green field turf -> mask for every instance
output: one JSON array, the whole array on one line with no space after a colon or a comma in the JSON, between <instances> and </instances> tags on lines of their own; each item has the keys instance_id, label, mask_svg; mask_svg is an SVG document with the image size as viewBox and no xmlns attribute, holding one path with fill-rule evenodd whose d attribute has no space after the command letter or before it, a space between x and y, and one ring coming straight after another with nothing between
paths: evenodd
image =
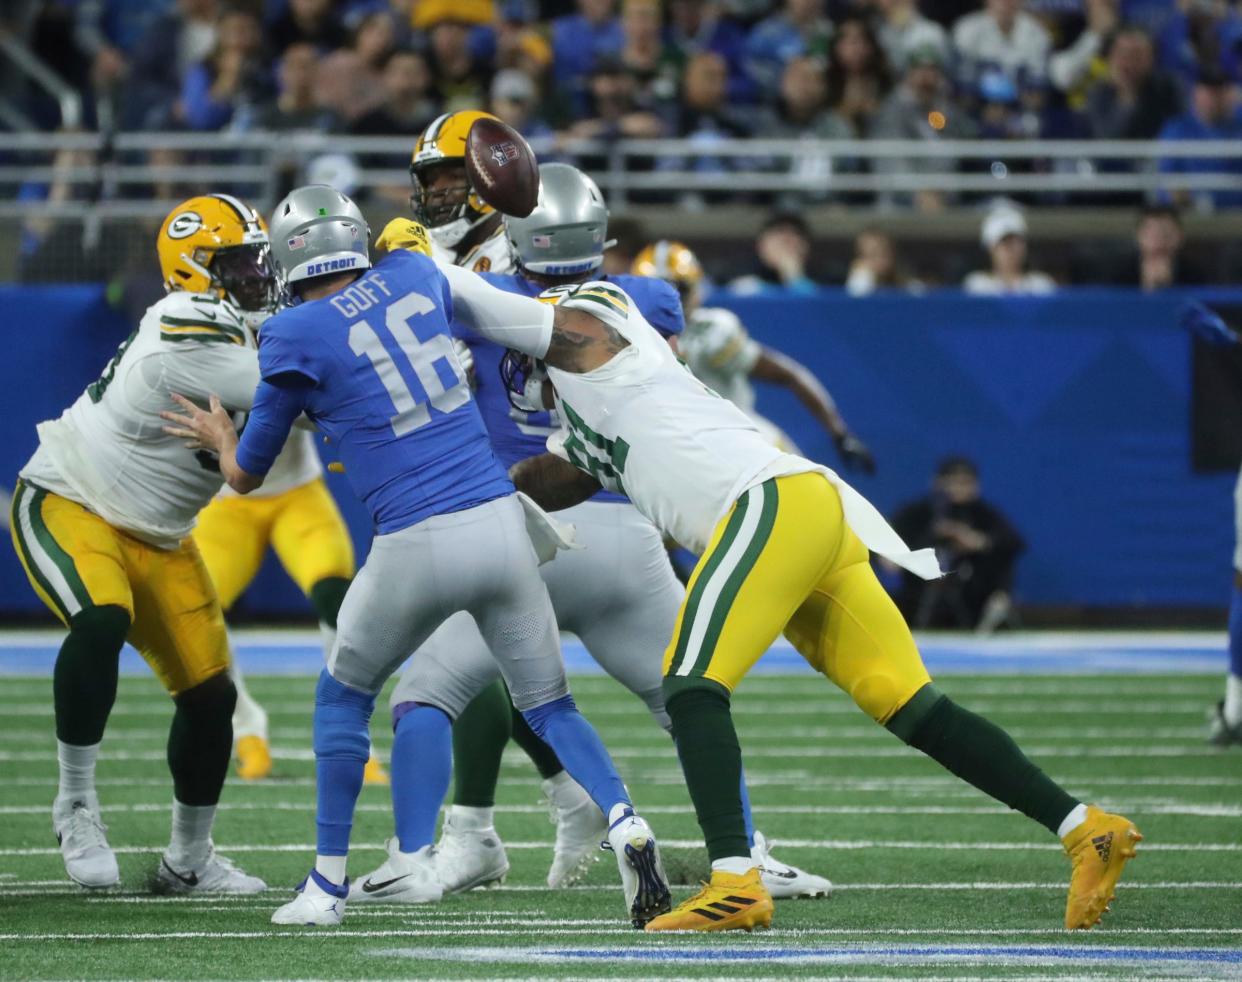
<instances>
[{"instance_id":1,"label":"green field turf","mask_svg":"<svg viewBox=\"0 0 1242 982\"><path fill-rule=\"evenodd\" d=\"M56 783L49 680L5 678L0 703L0 979L771 978L1242 978L1242 752L1218 752L1203 744L1203 711L1220 689L1217 677L946 677L940 684L960 701L1004 724L1046 769L1080 795L1128 813L1147 836L1102 930L1073 936L1060 929L1069 862L1045 830L997 806L874 726L823 681L804 675L752 677L735 701L759 827L777 844L777 856L832 877L837 887L832 900L779 902L773 930L754 934L646 936L626 924L612 856L605 854L580 888L554 893L543 888L552 833L532 769L515 751L507 760L497 824L508 845L513 870L504 888L450 898L434 908L355 906L339 929L275 929L268 916L311 865L314 835L309 678L253 678L250 686L270 712L278 778L258 785L228 784L216 830L217 848L274 887L257 898L158 899L144 888L166 839L171 791L163 754L170 704L150 678L124 677L100 767L102 809L121 862L122 889L89 895L68 884L50 829L49 808ZM671 875L685 885L705 874L705 857L671 745L638 702L605 677L575 678L574 693L613 751L638 803L661 837ZM350 872L369 873L391 828L387 789L363 789ZM388 735L376 726L377 744L386 751Z\"/></svg>"}]
</instances>

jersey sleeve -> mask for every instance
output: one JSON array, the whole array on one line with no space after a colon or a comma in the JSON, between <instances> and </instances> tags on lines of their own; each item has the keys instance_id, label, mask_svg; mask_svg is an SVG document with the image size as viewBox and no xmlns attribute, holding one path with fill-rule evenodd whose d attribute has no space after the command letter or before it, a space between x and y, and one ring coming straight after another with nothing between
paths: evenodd
<instances>
[{"instance_id":1,"label":"jersey sleeve","mask_svg":"<svg viewBox=\"0 0 1242 982\"><path fill-rule=\"evenodd\" d=\"M719 372L748 374L759 360L762 350L759 344L751 338L738 317L730 311L717 309L712 311L710 324L703 333L700 343L705 361L714 370Z\"/></svg>"},{"instance_id":2,"label":"jersey sleeve","mask_svg":"<svg viewBox=\"0 0 1242 982\"><path fill-rule=\"evenodd\" d=\"M301 329L304 319L296 307L273 316L265 325L260 339L258 363L260 376L267 381L289 374L301 376L317 385L322 379L323 367L318 356L318 347Z\"/></svg>"},{"instance_id":3,"label":"jersey sleeve","mask_svg":"<svg viewBox=\"0 0 1242 982\"><path fill-rule=\"evenodd\" d=\"M264 380L259 383L250 417L243 431L236 450L236 462L247 474L266 475L285 446L294 423L303 412L311 385L305 378L284 373L276 383Z\"/></svg>"},{"instance_id":4,"label":"jersey sleeve","mask_svg":"<svg viewBox=\"0 0 1242 982\"><path fill-rule=\"evenodd\" d=\"M250 410L258 380L258 363L248 329L235 309L213 297L173 292L153 307L152 330L158 330L161 345L156 356L144 359L140 380L153 391L177 392L203 405L211 394L219 395L223 405L231 411Z\"/></svg>"},{"instance_id":5,"label":"jersey sleeve","mask_svg":"<svg viewBox=\"0 0 1242 982\"><path fill-rule=\"evenodd\" d=\"M457 320L483 337L507 348L513 348L536 358L544 357L550 344L555 313L554 308L535 299L504 292L487 283L480 275L442 262L436 262L441 274L451 290L453 304L452 311Z\"/></svg>"},{"instance_id":6,"label":"jersey sleeve","mask_svg":"<svg viewBox=\"0 0 1242 982\"><path fill-rule=\"evenodd\" d=\"M675 288L663 281L654 281L651 285L650 299L647 303L639 305L649 324L666 337L682 334L685 326L683 310L680 297Z\"/></svg>"}]
</instances>

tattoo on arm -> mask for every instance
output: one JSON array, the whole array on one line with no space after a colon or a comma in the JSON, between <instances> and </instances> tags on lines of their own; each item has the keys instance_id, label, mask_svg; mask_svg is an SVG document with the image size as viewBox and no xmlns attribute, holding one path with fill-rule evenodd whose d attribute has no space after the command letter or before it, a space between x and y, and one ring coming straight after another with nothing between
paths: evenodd
<instances>
[{"instance_id":1,"label":"tattoo on arm","mask_svg":"<svg viewBox=\"0 0 1242 982\"><path fill-rule=\"evenodd\" d=\"M555 311L552 338L544 360L552 367L575 373L587 372L604 364L629 345L629 341L618 331L603 321L582 310L557 307Z\"/></svg>"},{"instance_id":2,"label":"tattoo on arm","mask_svg":"<svg viewBox=\"0 0 1242 982\"><path fill-rule=\"evenodd\" d=\"M535 457L520 461L510 469L510 476L518 490L527 494L545 510L556 511L571 507L588 499L600 489L600 484L592 477L561 458L550 453L546 453Z\"/></svg>"}]
</instances>

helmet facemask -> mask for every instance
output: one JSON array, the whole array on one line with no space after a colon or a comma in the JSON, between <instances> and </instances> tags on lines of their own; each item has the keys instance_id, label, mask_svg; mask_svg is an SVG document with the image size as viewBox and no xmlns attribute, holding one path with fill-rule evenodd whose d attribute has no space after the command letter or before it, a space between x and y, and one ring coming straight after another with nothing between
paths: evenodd
<instances>
[{"instance_id":1,"label":"helmet facemask","mask_svg":"<svg viewBox=\"0 0 1242 982\"><path fill-rule=\"evenodd\" d=\"M214 254L207 265L213 284L217 285L235 305L244 311L251 312L271 311L275 303L276 291L276 280L270 260L270 251L267 242L246 244L219 249Z\"/></svg>"},{"instance_id":2,"label":"helmet facemask","mask_svg":"<svg viewBox=\"0 0 1242 982\"><path fill-rule=\"evenodd\" d=\"M463 161L452 159L411 165L410 173L413 192L409 198L413 216L427 229L429 237L442 248L449 249L455 247L476 223L487 216L478 209Z\"/></svg>"}]
</instances>

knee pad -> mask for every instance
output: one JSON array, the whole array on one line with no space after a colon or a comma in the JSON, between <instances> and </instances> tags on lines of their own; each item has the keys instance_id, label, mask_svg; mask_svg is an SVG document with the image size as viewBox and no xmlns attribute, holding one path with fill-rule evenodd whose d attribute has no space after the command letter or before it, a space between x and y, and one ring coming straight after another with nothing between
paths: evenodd
<instances>
[{"instance_id":1,"label":"knee pad","mask_svg":"<svg viewBox=\"0 0 1242 982\"><path fill-rule=\"evenodd\" d=\"M124 644L131 625L131 617L126 609L117 605L88 606L69 620L70 634L90 644L93 649L101 651L113 650L119 653Z\"/></svg>"},{"instance_id":2,"label":"knee pad","mask_svg":"<svg viewBox=\"0 0 1242 982\"><path fill-rule=\"evenodd\" d=\"M173 697L178 710L191 716L196 722L222 720L228 721L230 725L237 698L237 692L233 682L226 670Z\"/></svg>"},{"instance_id":3,"label":"knee pad","mask_svg":"<svg viewBox=\"0 0 1242 982\"><path fill-rule=\"evenodd\" d=\"M558 715L565 712L577 712L577 707L572 695L566 695L534 708L520 711L522 716L535 734L541 739L545 739L545 734L552 720Z\"/></svg>"},{"instance_id":4,"label":"knee pad","mask_svg":"<svg viewBox=\"0 0 1242 982\"><path fill-rule=\"evenodd\" d=\"M317 757L339 757L366 760L370 753L369 723L375 702L374 696L340 683L325 670L320 675L316 691L313 736L313 748Z\"/></svg>"},{"instance_id":5,"label":"knee pad","mask_svg":"<svg viewBox=\"0 0 1242 982\"><path fill-rule=\"evenodd\" d=\"M402 719L417 708L428 708L437 710L447 717L450 724L454 722L454 715L443 707L429 702L413 701L406 701L392 707L392 726L395 733Z\"/></svg>"}]
</instances>

